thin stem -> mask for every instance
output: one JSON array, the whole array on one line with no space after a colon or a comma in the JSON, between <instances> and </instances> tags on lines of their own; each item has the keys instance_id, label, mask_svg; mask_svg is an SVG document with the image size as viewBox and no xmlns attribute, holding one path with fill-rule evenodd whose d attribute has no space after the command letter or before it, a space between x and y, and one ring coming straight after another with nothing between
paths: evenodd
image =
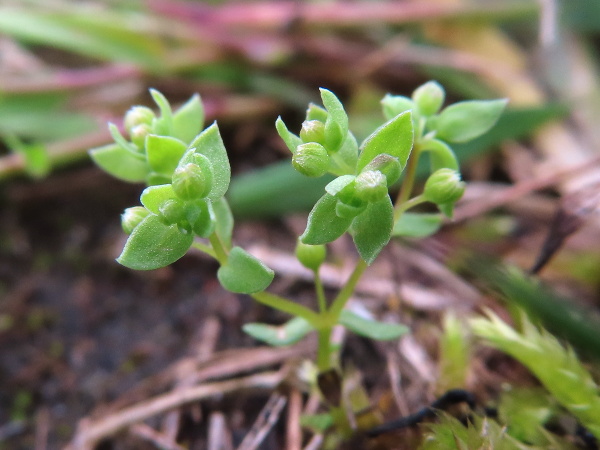
<instances>
[{"instance_id":1,"label":"thin stem","mask_svg":"<svg viewBox=\"0 0 600 450\"><path fill-rule=\"evenodd\" d=\"M396 211L400 211L398 213L398 218L403 213L408 210L420 204L427 202L427 199L423 196L425 195L421 194L401 204L396 207Z\"/></svg>"},{"instance_id":2,"label":"thin stem","mask_svg":"<svg viewBox=\"0 0 600 450\"><path fill-rule=\"evenodd\" d=\"M194 241L191 246L216 259L217 259L214 249L207 245L202 243L203 242Z\"/></svg>"},{"instance_id":3,"label":"thin stem","mask_svg":"<svg viewBox=\"0 0 600 450\"><path fill-rule=\"evenodd\" d=\"M318 340L317 363L317 367L320 373L325 372L331 368L331 339L332 327L326 327L318 330Z\"/></svg>"},{"instance_id":4,"label":"thin stem","mask_svg":"<svg viewBox=\"0 0 600 450\"><path fill-rule=\"evenodd\" d=\"M412 192L414 185L416 174L417 165L420 154L419 146L416 143L409 158L404 178L395 204L394 213L394 223L396 223L402 214L401 205L408 201Z\"/></svg>"},{"instance_id":5,"label":"thin stem","mask_svg":"<svg viewBox=\"0 0 600 450\"><path fill-rule=\"evenodd\" d=\"M333 302L333 303L329 311L329 317L333 320L332 324L335 325L338 321L339 316L345 305L355 289L357 284L367 267L367 263L364 260L360 259L357 263L353 271L345 285Z\"/></svg>"},{"instance_id":6,"label":"thin stem","mask_svg":"<svg viewBox=\"0 0 600 450\"><path fill-rule=\"evenodd\" d=\"M262 291L249 295L254 299L260 303L270 307L289 314L293 316L298 316L303 318L316 328L321 328L323 320L321 316L315 312L304 306L287 299L265 291Z\"/></svg>"},{"instance_id":7,"label":"thin stem","mask_svg":"<svg viewBox=\"0 0 600 450\"><path fill-rule=\"evenodd\" d=\"M314 281L316 293L318 304L319 312L322 313L326 312L327 308L327 303L322 282L320 277L318 269L314 271Z\"/></svg>"},{"instance_id":8,"label":"thin stem","mask_svg":"<svg viewBox=\"0 0 600 450\"><path fill-rule=\"evenodd\" d=\"M215 257L221 265L225 265L228 259L228 254L216 233L213 233L208 237L214 251Z\"/></svg>"}]
</instances>

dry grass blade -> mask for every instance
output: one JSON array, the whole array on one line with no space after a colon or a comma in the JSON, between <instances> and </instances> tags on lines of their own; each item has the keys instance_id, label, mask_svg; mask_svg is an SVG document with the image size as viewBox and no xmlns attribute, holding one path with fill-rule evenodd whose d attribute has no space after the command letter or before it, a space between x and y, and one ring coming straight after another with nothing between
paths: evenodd
<instances>
[{"instance_id":1,"label":"dry grass blade","mask_svg":"<svg viewBox=\"0 0 600 450\"><path fill-rule=\"evenodd\" d=\"M269 398L259 415L251 429L237 449L238 450L254 450L258 449L260 445L269 432L278 421L282 411L287 402L287 398L279 392L274 392Z\"/></svg>"},{"instance_id":2,"label":"dry grass blade","mask_svg":"<svg viewBox=\"0 0 600 450\"><path fill-rule=\"evenodd\" d=\"M283 380L283 372L265 372L251 376L175 390L166 394L144 401L130 407L97 420L83 419L80 423L77 432L68 448L70 450L85 450L90 449L102 439L123 430L129 426L151 417L190 403L214 397L219 397L239 391L248 390L271 390Z\"/></svg>"}]
</instances>

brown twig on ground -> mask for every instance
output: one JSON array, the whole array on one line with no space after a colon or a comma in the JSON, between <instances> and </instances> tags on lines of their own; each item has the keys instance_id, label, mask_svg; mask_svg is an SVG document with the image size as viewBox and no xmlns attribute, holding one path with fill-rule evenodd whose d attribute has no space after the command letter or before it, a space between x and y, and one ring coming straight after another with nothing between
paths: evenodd
<instances>
[{"instance_id":1,"label":"brown twig on ground","mask_svg":"<svg viewBox=\"0 0 600 450\"><path fill-rule=\"evenodd\" d=\"M302 409L302 395L301 391L295 388L292 388L289 394L287 416L286 435L286 450L301 450L302 440L302 432L300 424L300 420Z\"/></svg>"},{"instance_id":2,"label":"brown twig on ground","mask_svg":"<svg viewBox=\"0 0 600 450\"><path fill-rule=\"evenodd\" d=\"M231 439L231 435L226 425L225 415L221 412L216 411L210 414L209 420L207 450L233 450L233 444Z\"/></svg>"},{"instance_id":3,"label":"brown twig on ground","mask_svg":"<svg viewBox=\"0 0 600 450\"><path fill-rule=\"evenodd\" d=\"M272 390L283 380L284 374L281 370L277 372L265 372L241 378L189 387L184 389L178 389L137 404L97 420L82 419L79 424L78 429L67 450L86 450L91 449L101 440L117 433L132 425L154 416L191 403L210 398L221 397L236 392L246 390Z\"/></svg>"},{"instance_id":4,"label":"brown twig on ground","mask_svg":"<svg viewBox=\"0 0 600 450\"><path fill-rule=\"evenodd\" d=\"M236 450L254 450L258 449L260 445L273 427L277 422L287 402L286 396L279 392L275 391L271 395L266 403L252 427Z\"/></svg>"},{"instance_id":5,"label":"brown twig on ground","mask_svg":"<svg viewBox=\"0 0 600 450\"><path fill-rule=\"evenodd\" d=\"M131 433L143 439L153 443L156 447L161 449L168 450L185 450L185 447L182 447L167 436L157 431L151 427L143 423L139 423L132 426L130 430Z\"/></svg>"}]
</instances>

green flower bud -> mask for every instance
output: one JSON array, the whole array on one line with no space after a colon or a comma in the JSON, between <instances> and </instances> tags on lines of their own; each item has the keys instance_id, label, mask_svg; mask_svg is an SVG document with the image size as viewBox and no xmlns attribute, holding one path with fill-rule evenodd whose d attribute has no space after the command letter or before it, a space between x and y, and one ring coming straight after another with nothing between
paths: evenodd
<instances>
[{"instance_id":1,"label":"green flower bud","mask_svg":"<svg viewBox=\"0 0 600 450\"><path fill-rule=\"evenodd\" d=\"M400 177L403 169L401 164L397 158L387 154L380 154L373 159L362 171L375 170L381 172L386 178L388 187L397 181Z\"/></svg>"},{"instance_id":2,"label":"green flower bud","mask_svg":"<svg viewBox=\"0 0 600 450\"><path fill-rule=\"evenodd\" d=\"M124 127L130 135L134 127L144 124L150 126L155 118L155 114L153 110L147 107L143 106L134 106L125 114L124 121Z\"/></svg>"},{"instance_id":3,"label":"green flower bud","mask_svg":"<svg viewBox=\"0 0 600 450\"><path fill-rule=\"evenodd\" d=\"M212 186L212 171L207 167L202 167L193 163L188 163L181 167L176 168L173 174L172 181L172 186L175 193L181 200L193 200L204 197L209 193Z\"/></svg>"},{"instance_id":4,"label":"green flower bud","mask_svg":"<svg viewBox=\"0 0 600 450\"><path fill-rule=\"evenodd\" d=\"M389 120L395 117L399 114L407 111L415 109L415 104L410 98L403 96L386 94L384 98L381 101L383 113L386 119Z\"/></svg>"},{"instance_id":5,"label":"green flower bud","mask_svg":"<svg viewBox=\"0 0 600 450\"><path fill-rule=\"evenodd\" d=\"M325 148L321 144L314 142L309 142L298 146L292 158L292 163L295 169L304 175L311 177L319 177L327 173L330 162L330 158Z\"/></svg>"},{"instance_id":6,"label":"green flower bud","mask_svg":"<svg viewBox=\"0 0 600 450\"><path fill-rule=\"evenodd\" d=\"M302 265L311 270L317 271L326 258L326 245L313 245L305 244L298 239L295 251L297 258Z\"/></svg>"},{"instance_id":7,"label":"green flower bud","mask_svg":"<svg viewBox=\"0 0 600 450\"><path fill-rule=\"evenodd\" d=\"M145 149L145 141L147 136L152 133L152 129L150 125L146 124L139 124L131 129L129 133L130 133L130 137L131 141L137 148L141 149Z\"/></svg>"},{"instance_id":8,"label":"green flower bud","mask_svg":"<svg viewBox=\"0 0 600 450\"><path fill-rule=\"evenodd\" d=\"M185 211L184 204L180 200L174 199L168 199L163 202L159 207L159 216L164 223L168 225L178 223L185 219Z\"/></svg>"},{"instance_id":9,"label":"green flower bud","mask_svg":"<svg viewBox=\"0 0 600 450\"><path fill-rule=\"evenodd\" d=\"M131 234L137 225L146 217L151 213L143 206L137 206L135 207L131 207L126 209L121 216L121 224L123 231L127 234Z\"/></svg>"},{"instance_id":10,"label":"green flower bud","mask_svg":"<svg viewBox=\"0 0 600 450\"><path fill-rule=\"evenodd\" d=\"M464 192L466 184L461 181L460 174L456 171L448 168L444 168L436 171L427 179L423 194L428 201L438 204L453 204L461 198Z\"/></svg>"},{"instance_id":11,"label":"green flower bud","mask_svg":"<svg viewBox=\"0 0 600 450\"><path fill-rule=\"evenodd\" d=\"M430 116L438 113L445 99L445 92L442 86L438 83L434 81L429 81L416 89L413 93L412 97L418 108L421 115L426 116Z\"/></svg>"},{"instance_id":12,"label":"green flower bud","mask_svg":"<svg viewBox=\"0 0 600 450\"><path fill-rule=\"evenodd\" d=\"M362 200L368 202L375 202L381 199L388 194L387 179L380 171L374 170L368 170L360 173L355 180L355 195Z\"/></svg>"},{"instance_id":13,"label":"green flower bud","mask_svg":"<svg viewBox=\"0 0 600 450\"><path fill-rule=\"evenodd\" d=\"M312 142L316 142L322 144L325 139L325 125L323 122L316 120L307 120L303 122L301 131L300 132L300 137L304 143Z\"/></svg>"}]
</instances>

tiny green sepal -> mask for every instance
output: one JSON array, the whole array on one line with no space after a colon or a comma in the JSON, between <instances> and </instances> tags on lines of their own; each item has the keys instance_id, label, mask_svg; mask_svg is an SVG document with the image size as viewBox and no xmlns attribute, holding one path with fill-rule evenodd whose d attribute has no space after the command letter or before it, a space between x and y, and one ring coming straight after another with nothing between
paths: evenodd
<instances>
[{"instance_id":1,"label":"tiny green sepal","mask_svg":"<svg viewBox=\"0 0 600 450\"><path fill-rule=\"evenodd\" d=\"M173 137L177 138L186 143L188 145L202 129L204 122L204 111L202 102L198 94L195 94L173 114Z\"/></svg>"},{"instance_id":2,"label":"tiny green sepal","mask_svg":"<svg viewBox=\"0 0 600 450\"><path fill-rule=\"evenodd\" d=\"M229 186L231 175L231 170L227 152L221 137L217 124L214 123L197 136L189 146L188 149L195 149L197 153L204 155L210 162L212 169L212 186L210 192L207 197L212 200L216 200L224 196Z\"/></svg>"},{"instance_id":3,"label":"tiny green sepal","mask_svg":"<svg viewBox=\"0 0 600 450\"><path fill-rule=\"evenodd\" d=\"M140 154L141 158L137 157L121 146L117 144L110 144L108 145L92 149L89 152L90 156L95 163L106 172L118 179L129 182L141 182L145 180L150 170L148 164Z\"/></svg>"},{"instance_id":4,"label":"tiny green sepal","mask_svg":"<svg viewBox=\"0 0 600 450\"><path fill-rule=\"evenodd\" d=\"M372 133L361 145L361 152L358 158L357 166L357 170L360 171L380 154L388 154L398 159L402 167L405 167L413 146L413 126L411 116L411 112L404 112L387 122Z\"/></svg>"},{"instance_id":5,"label":"tiny green sepal","mask_svg":"<svg viewBox=\"0 0 600 450\"><path fill-rule=\"evenodd\" d=\"M323 104L328 114L325 123L325 131L324 144L328 151L329 152L335 152L340 149L345 139L348 132L348 117L344 109L343 105L334 93L324 88L320 88L320 91Z\"/></svg>"},{"instance_id":6,"label":"tiny green sepal","mask_svg":"<svg viewBox=\"0 0 600 450\"><path fill-rule=\"evenodd\" d=\"M219 268L217 275L219 281L224 288L232 292L237 293L252 294L266 289L271 283L274 277L274 272L258 259L239 247L233 247L230 252L226 263Z\"/></svg>"},{"instance_id":7,"label":"tiny green sepal","mask_svg":"<svg viewBox=\"0 0 600 450\"><path fill-rule=\"evenodd\" d=\"M361 257L366 263L370 265L390 239L393 227L393 206L390 198L387 194L383 199L369 204L364 212L358 215L352 223L352 229L353 239L357 249Z\"/></svg>"},{"instance_id":8,"label":"tiny green sepal","mask_svg":"<svg viewBox=\"0 0 600 450\"><path fill-rule=\"evenodd\" d=\"M243 331L252 337L269 345L279 347L291 345L299 341L314 329L312 325L304 319L300 317L296 317L279 326L275 326L261 323L249 323L243 326Z\"/></svg>"},{"instance_id":9,"label":"tiny green sepal","mask_svg":"<svg viewBox=\"0 0 600 450\"><path fill-rule=\"evenodd\" d=\"M164 267L176 261L186 254L192 243L194 236L190 233L182 233L176 225L165 225L157 215L150 214L137 225L128 239L121 254L116 261L126 267L137 270L150 270Z\"/></svg>"},{"instance_id":10,"label":"tiny green sepal","mask_svg":"<svg viewBox=\"0 0 600 450\"><path fill-rule=\"evenodd\" d=\"M292 154L295 153L297 147L303 143L302 139L296 135L290 132L280 116L276 121L276 129L279 135L286 145Z\"/></svg>"},{"instance_id":11,"label":"tiny green sepal","mask_svg":"<svg viewBox=\"0 0 600 450\"><path fill-rule=\"evenodd\" d=\"M465 101L453 104L444 109L437 117L432 117L428 123L429 128L436 131L436 137L449 142L466 142L480 136L488 131L498 120L505 108L508 101L507 99L498 99L496 100L481 100Z\"/></svg>"},{"instance_id":12,"label":"tiny green sepal","mask_svg":"<svg viewBox=\"0 0 600 450\"><path fill-rule=\"evenodd\" d=\"M154 101L160 109L161 116L153 121L152 130L154 134L166 136L171 136L173 131L173 116L172 109L169 102L163 94L157 90L151 88L149 91Z\"/></svg>"},{"instance_id":13,"label":"tiny green sepal","mask_svg":"<svg viewBox=\"0 0 600 450\"><path fill-rule=\"evenodd\" d=\"M331 195L326 193L318 201L310 212L306 229L300 238L303 243L312 245L325 244L334 241L344 233L349 227L354 217L339 217L336 213L336 206L338 199Z\"/></svg>"},{"instance_id":14,"label":"tiny green sepal","mask_svg":"<svg viewBox=\"0 0 600 450\"><path fill-rule=\"evenodd\" d=\"M388 187L395 183L401 176L403 168L398 159L386 153L378 155L368 165L364 167L363 172L373 170L381 172L386 178Z\"/></svg>"},{"instance_id":15,"label":"tiny green sepal","mask_svg":"<svg viewBox=\"0 0 600 450\"><path fill-rule=\"evenodd\" d=\"M374 320L367 319L356 314L346 309L341 312L339 322L346 328L361 336L376 340L383 341L396 339L409 332L409 328L405 325L382 322Z\"/></svg>"}]
</instances>

